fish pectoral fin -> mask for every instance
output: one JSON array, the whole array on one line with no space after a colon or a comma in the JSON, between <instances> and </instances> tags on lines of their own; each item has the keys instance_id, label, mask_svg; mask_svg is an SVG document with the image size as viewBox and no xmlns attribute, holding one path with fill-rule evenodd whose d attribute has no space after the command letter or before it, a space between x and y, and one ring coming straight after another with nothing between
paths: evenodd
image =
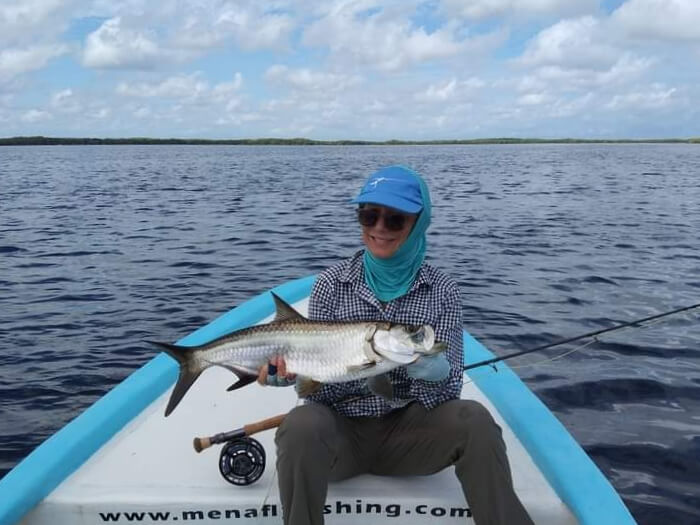
<instances>
[{"instance_id":1,"label":"fish pectoral fin","mask_svg":"<svg viewBox=\"0 0 700 525\"><path fill-rule=\"evenodd\" d=\"M275 319L271 322L294 321L308 321L308 319L301 314L277 295L273 292L270 292L273 298L275 304L276 312Z\"/></svg>"},{"instance_id":2,"label":"fish pectoral fin","mask_svg":"<svg viewBox=\"0 0 700 525\"><path fill-rule=\"evenodd\" d=\"M367 370L375 366L376 366L376 361L371 361L373 362L368 362L358 365L351 365L347 367L347 371L351 373L361 372L362 371Z\"/></svg>"},{"instance_id":3,"label":"fish pectoral fin","mask_svg":"<svg viewBox=\"0 0 700 525\"><path fill-rule=\"evenodd\" d=\"M296 381L296 390L299 397L306 397L318 391L322 387L322 383L321 383L310 378L303 377L298 377Z\"/></svg>"},{"instance_id":4,"label":"fish pectoral fin","mask_svg":"<svg viewBox=\"0 0 700 525\"><path fill-rule=\"evenodd\" d=\"M393 385L386 374L381 374L379 375L368 378L367 383L371 392L388 400L394 400L394 394Z\"/></svg>"},{"instance_id":5,"label":"fish pectoral fin","mask_svg":"<svg viewBox=\"0 0 700 525\"><path fill-rule=\"evenodd\" d=\"M223 366L237 375L239 380L227 388L229 392L243 387L257 380L258 376L244 369L234 366Z\"/></svg>"},{"instance_id":6,"label":"fish pectoral fin","mask_svg":"<svg viewBox=\"0 0 700 525\"><path fill-rule=\"evenodd\" d=\"M248 377L243 377L233 384L228 387L227 390L229 392L243 387L257 380L257 376L250 376Z\"/></svg>"}]
</instances>

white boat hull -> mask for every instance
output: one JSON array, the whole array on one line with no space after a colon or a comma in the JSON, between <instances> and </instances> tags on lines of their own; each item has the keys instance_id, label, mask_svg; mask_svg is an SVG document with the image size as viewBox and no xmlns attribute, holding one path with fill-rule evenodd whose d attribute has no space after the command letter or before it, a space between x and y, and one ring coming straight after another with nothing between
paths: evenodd
<instances>
[{"instance_id":1,"label":"white boat hull","mask_svg":"<svg viewBox=\"0 0 700 525\"><path fill-rule=\"evenodd\" d=\"M217 434L288 411L298 402L293 388L266 388L253 384L231 393L225 391L236 377L225 369L211 368L202 375L169 418L162 416L172 388L161 390L145 408L138 406L139 396L147 397L155 388L151 383L174 383L174 370L161 371L175 365L163 354L108 395L36 451L0 482L0 525L10 525L20 521L22 525L102 525L106 523L219 523L223 520L254 524L282 523L275 471L274 430L255 435L267 452L267 469L257 482L248 486L235 486L225 481L218 470L219 445L197 454L192 446L193 437ZM616 493L568 433L506 366L496 374L489 368L475 370L466 377L462 397L483 402L503 429L516 491L537 525L600 524L622 525L634 522ZM440 523L473 523L463 493L451 467L435 475L422 477L379 477L367 474L329 485L326 524L428 524L438 519ZM197 344L196 337L211 339L231 329L227 315L181 343ZM126 410L137 414L114 434L102 438L99 426L108 426ZM465 332L465 353L477 361L486 350ZM40 469L45 466L55 478L68 471L52 488L53 480ZM258 322L265 321L258 306L249 306ZM305 313L306 299L294 305ZM309 282L303 282L302 292L308 293Z\"/></svg>"}]
</instances>

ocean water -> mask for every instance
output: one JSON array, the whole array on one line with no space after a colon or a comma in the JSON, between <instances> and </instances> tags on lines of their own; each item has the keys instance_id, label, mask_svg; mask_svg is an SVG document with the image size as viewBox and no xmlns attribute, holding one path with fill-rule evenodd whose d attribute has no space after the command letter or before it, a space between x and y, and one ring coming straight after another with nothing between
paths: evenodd
<instances>
[{"instance_id":1,"label":"ocean water","mask_svg":"<svg viewBox=\"0 0 700 525\"><path fill-rule=\"evenodd\" d=\"M425 175L433 193L434 217L429 236L429 260L456 278L462 290L465 327L495 353L505 354L700 302L700 145L537 145L366 147L86 146L0 148L0 476L4 475L32 449L156 354L144 340L176 340L268 287L314 273L359 249L361 241L350 200L370 171L393 162L410 165ZM700 310L648 328L616 332L580 349L572 344L510 361L511 366L569 429L617 489L640 524L700 524Z\"/></svg>"}]
</instances>

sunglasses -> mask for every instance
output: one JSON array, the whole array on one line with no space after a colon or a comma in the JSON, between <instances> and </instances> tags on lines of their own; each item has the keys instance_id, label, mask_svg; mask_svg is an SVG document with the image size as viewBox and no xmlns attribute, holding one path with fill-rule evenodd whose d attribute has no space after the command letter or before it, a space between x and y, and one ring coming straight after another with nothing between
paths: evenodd
<instances>
[{"instance_id":1,"label":"sunglasses","mask_svg":"<svg viewBox=\"0 0 700 525\"><path fill-rule=\"evenodd\" d=\"M391 212L387 213L374 208L359 208L357 211L358 220L361 225L365 227L372 227L376 225L380 217L383 217L384 224L387 229L393 231L400 231L404 229L408 220L409 216L399 212Z\"/></svg>"}]
</instances>

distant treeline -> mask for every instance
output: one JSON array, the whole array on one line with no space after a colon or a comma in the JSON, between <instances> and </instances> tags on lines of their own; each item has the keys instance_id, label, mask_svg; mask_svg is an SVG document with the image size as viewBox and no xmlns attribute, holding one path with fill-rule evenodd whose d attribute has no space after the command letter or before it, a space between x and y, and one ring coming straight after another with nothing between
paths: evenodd
<instances>
[{"instance_id":1,"label":"distant treeline","mask_svg":"<svg viewBox=\"0 0 700 525\"><path fill-rule=\"evenodd\" d=\"M680 139L675 138L669 139L573 139L569 138L555 139L527 138L486 138L480 139L416 141L406 140L372 141L350 140L323 141L304 138L293 138L289 139L277 138L235 139L190 139L168 138L161 139L140 137L122 138L67 138L34 136L21 137L0 138L0 146L7 145L459 145L482 144L569 144L592 143L608 143L612 144L627 143L700 143L700 137Z\"/></svg>"}]
</instances>

